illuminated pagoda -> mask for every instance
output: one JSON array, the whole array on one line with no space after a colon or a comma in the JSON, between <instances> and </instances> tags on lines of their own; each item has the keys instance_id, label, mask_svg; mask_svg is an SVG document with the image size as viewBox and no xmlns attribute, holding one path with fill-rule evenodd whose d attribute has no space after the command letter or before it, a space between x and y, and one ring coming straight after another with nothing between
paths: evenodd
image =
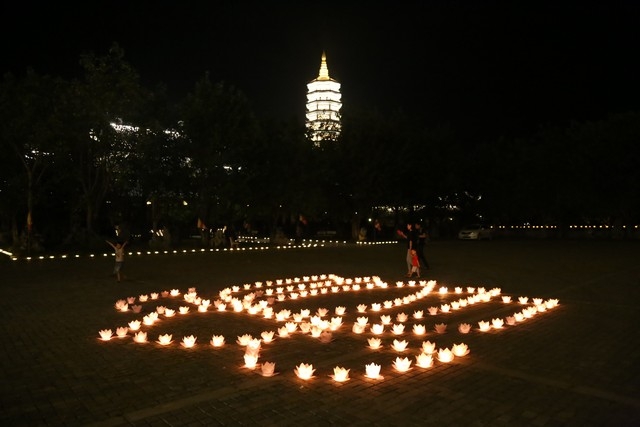
<instances>
[{"instance_id":1,"label":"illuminated pagoda","mask_svg":"<svg viewBox=\"0 0 640 427\"><path fill-rule=\"evenodd\" d=\"M339 111L342 106L340 88L340 83L335 80L330 78L325 54L323 51L321 60L321 64L318 77L307 84L306 126L310 133L310 137L316 146L319 146L322 141L334 141L338 138L341 128L340 116Z\"/></svg>"}]
</instances>

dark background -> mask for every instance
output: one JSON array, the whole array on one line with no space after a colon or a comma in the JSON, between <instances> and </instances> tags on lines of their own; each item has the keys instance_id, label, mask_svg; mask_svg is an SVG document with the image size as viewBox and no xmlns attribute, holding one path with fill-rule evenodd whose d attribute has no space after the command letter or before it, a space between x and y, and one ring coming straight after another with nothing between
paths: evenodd
<instances>
[{"instance_id":1,"label":"dark background","mask_svg":"<svg viewBox=\"0 0 640 427\"><path fill-rule=\"evenodd\" d=\"M385 112L402 110L427 124L451 124L471 138L490 139L499 136L525 136L541 125L600 119L612 113L637 109L640 92L637 48L640 29L640 8L636 1L539 2L454 1L357 3L335 2L213 2L205 6L193 2L96 1L77 4L24 2L3 6L1 71L22 75L29 66L39 73L72 78L79 72L78 60L81 53L105 54L114 41L125 50L125 58L140 73L143 83L150 87L163 82L176 100L181 99L208 70L213 81L224 81L237 87L249 97L258 113L284 119L304 117L306 84L317 76L322 53L326 51L330 75L341 83L345 108L373 108Z\"/></svg>"}]
</instances>

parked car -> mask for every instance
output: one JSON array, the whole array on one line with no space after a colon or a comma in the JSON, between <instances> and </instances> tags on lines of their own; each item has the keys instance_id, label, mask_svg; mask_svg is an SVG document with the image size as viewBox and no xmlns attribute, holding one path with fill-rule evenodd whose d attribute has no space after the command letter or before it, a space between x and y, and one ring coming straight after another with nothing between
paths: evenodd
<instances>
[{"instance_id":1,"label":"parked car","mask_svg":"<svg viewBox=\"0 0 640 427\"><path fill-rule=\"evenodd\" d=\"M490 227L479 224L471 224L464 227L459 231L458 235L458 239L467 240L485 240L483 239L491 240L493 236L493 231Z\"/></svg>"}]
</instances>

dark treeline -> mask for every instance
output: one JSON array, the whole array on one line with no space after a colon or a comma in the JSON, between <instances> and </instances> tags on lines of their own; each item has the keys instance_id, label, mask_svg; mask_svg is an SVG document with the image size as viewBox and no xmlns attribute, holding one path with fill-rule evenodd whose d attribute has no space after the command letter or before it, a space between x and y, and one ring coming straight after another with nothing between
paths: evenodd
<instances>
[{"instance_id":1,"label":"dark treeline","mask_svg":"<svg viewBox=\"0 0 640 427\"><path fill-rule=\"evenodd\" d=\"M115 44L106 56L90 54L81 56L82 78L70 80L27 72L23 78L5 74L0 91L0 145L0 245L19 251L54 250L101 245L119 229L120 238L138 239L145 244L162 234L164 244L172 245L201 232L203 245L211 244L202 227L214 230L224 225L263 236L293 235L302 215L307 236L329 227L345 238L356 238L360 229L376 218L391 230L401 221L419 219L443 236L464 222L481 221L496 224L636 224L640 221L639 112L620 113L594 121L543 127L534 135L471 141L451 127L427 125L400 112L357 111L344 106L341 140L314 147L307 137L304 123L258 119L241 90L220 82L211 82L206 72L179 104L170 101L163 87L143 88L137 73L124 59L124 52Z\"/></svg>"}]
</instances>

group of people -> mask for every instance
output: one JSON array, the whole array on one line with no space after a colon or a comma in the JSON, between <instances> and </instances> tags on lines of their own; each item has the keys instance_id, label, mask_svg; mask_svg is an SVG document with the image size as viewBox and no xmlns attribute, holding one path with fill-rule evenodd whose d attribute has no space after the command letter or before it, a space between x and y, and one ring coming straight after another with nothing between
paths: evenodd
<instances>
[{"instance_id":1,"label":"group of people","mask_svg":"<svg viewBox=\"0 0 640 427\"><path fill-rule=\"evenodd\" d=\"M406 223L406 231L398 230L398 235L407 241L406 263L408 270L406 276L411 279L414 275L419 278L422 267L426 270L430 268L424 253L426 242L428 238L427 231L423 228L421 223L417 222L415 224L411 223Z\"/></svg>"}]
</instances>

